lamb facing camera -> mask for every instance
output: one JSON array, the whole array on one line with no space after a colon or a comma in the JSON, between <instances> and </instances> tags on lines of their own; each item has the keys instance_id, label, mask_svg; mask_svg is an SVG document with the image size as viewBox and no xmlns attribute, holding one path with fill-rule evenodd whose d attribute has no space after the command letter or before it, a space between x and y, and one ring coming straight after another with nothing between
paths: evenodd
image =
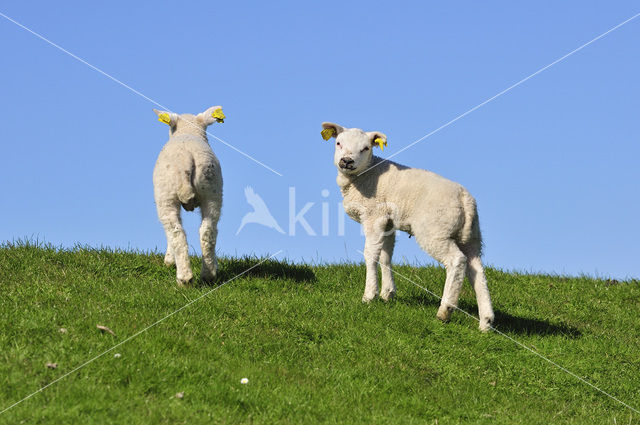
<instances>
[{"instance_id":1,"label":"lamb facing camera","mask_svg":"<svg viewBox=\"0 0 640 425\"><path fill-rule=\"evenodd\" d=\"M171 112L154 110L159 120L170 126L170 138L159 154L153 173L154 194L158 215L167 236L167 248L164 261L167 266L176 265L177 283L182 286L192 281L193 275L189 261L187 240L181 221L181 207L188 211L193 211L197 206L201 209L202 222L199 230L202 253L202 264L201 279L205 282L214 281L217 273L217 261L215 253L218 223L222 202L222 177L220 165L208 142L206 131L207 127L214 122L223 122L224 116L221 106L214 106L197 115L187 114L179 115Z\"/></svg>"},{"instance_id":2,"label":"lamb facing camera","mask_svg":"<svg viewBox=\"0 0 640 425\"><path fill-rule=\"evenodd\" d=\"M446 267L446 279L440 307L436 317L446 322L457 305L465 274L465 269L476 294L480 319L479 328L488 332L495 317L481 259L482 242L475 200L464 187L427 170L411 168L372 155L373 148L386 146L387 136L379 132L368 132L355 128L345 128L337 124L326 122L322 124L322 135L325 140L335 138L334 163L338 170L337 182L343 196L343 205L346 212L351 218L362 224L365 236L364 256L366 267L366 281L363 302L369 302L379 294L378 286L377 265L380 264L382 280L380 296L383 300L391 300L396 292L391 266L396 230L401 230L414 236L423 250Z\"/></svg>"}]
</instances>

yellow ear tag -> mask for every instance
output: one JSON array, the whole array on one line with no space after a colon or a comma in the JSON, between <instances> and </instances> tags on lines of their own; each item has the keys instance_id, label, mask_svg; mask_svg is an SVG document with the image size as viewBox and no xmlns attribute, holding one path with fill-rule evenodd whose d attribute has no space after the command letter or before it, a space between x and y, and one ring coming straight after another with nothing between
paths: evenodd
<instances>
[{"instance_id":1,"label":"yellow ear tag","mask_svg":"<svg viewBox=\"0 0 640 425\"><path fill-rule=\"evenodd\" d=\"M214 117L218 123L222 123L224 122L224 118L226 118L222 110L223 109L217 109L213 111L212 115L213 119Z\"/></svg>"},{"instance_id":2,"label":"yellow ear tag","mask_svg":"<svg viewBox=\"0 0 640 425\"><path fill-rule=\"evenodd\" d=\"M374 141L375 144L376 142L379 146L381 150L384 150L384 146L387 146L387 141L382 139L383 138L376 138Z\"/></svg>"},{"instance_id":3,"label":"yellow ear tag","mask_svg":"<svg viewBox=\"0 0 640 425\"><path fill-rule=\"evenodd\" d=\"M326 128L321 131L322 138L325 140L328 140L335 135L335 129L333 128Z\"/></svg>"},{"instance_id":4,"label":"yellow ear tag","mask_svg":"<svg viewBox=\"0 0 640 425\"><path fill-rule=\"evenodd\" d=\"M168 125L170 125L171 120L169 114L167 113L162 113L158 115L158 120Z\"/></svg>"}]
</instances>

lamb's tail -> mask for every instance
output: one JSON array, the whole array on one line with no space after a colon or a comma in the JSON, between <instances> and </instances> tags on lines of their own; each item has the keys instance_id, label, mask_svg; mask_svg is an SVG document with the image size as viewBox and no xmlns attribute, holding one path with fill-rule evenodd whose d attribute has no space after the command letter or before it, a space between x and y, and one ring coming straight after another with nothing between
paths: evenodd
<instances>
[{"instance_id":1,"label":"lamb's tail","mask_svg":"<svg viewBox=\"0 0 640 425\"><path fill-rule=\"evenodd\" d=\"M477 207L475 199L465 190L461 193L461 200L463 205L464 215L464 223L459 233L459 240L461 244L466 244L473 240L481 240L481 238L478 220Z\"/></svg>"},{"instance_id":2,"label":"lamb's tail","mask_svg":"<svg viewBox=\"0 0 640 425\"><path fill-rule=\"evenodd\" d=\"M189 154L188 163L186 167L178 171L177 194L179 200L186 211L193 211L197 205L197 200L195 190L193 186L193 175L195 171L195 163L192 156Z\"/></svg>"}]
</instances>

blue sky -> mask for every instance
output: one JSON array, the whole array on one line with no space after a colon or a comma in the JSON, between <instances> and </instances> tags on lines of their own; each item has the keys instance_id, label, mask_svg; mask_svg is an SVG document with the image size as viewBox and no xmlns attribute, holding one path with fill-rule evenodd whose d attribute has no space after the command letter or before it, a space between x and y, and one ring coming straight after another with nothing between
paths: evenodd
<instances>
[{"instance_id":1,"label":"blue sky","mask_svg":"<svg viewBox=\"0 0 640 425\"><path fill-rule=\"evenodd\" d=\"M222 105L227 116L225 124L209 127L212 133L283 174L278 176L217 141L210 141L223 166L224 202L218 242L218 252L229 255L270 254L283 249L282 257L318 262L360 260L363 241L358 225L347 218L344 236L338 235L338 205L341 199L335 180L332 145L319 136L322 120L387 133L390 144L380 156L388 156L640 11L634 2L379 2L191 2L187 7L175 2L74 3L16 2L2 5L0 11L175 112L200 112L213 105ZM434 171L465 185L477 199L486 248L484 262L502 269L565 274L585 274L616 278L639 277L640 143L640 17L393 158L397 162ZM155 105L35 37L4 18L0 18L3 53L0 86L2 134L0 241L34 237L66 248L78 244L147 250L164 249L165 237L155 213L151 176L156 157L169 134L151 110ZM236 236L242 217L251 210L243 194L249 185L261 196L282 228L288 231L290 187L296 188L296 214L308 201L313 203L305 217L317 234L321 233L323 202L329 204L329 236L311 236L298 224L295 236L250 223ZM401 233L393 260L425 264L431 261L413 241ZM198 252L198 214L185 214L185 225L192 250Z\"/></svg>"}]
</instances>

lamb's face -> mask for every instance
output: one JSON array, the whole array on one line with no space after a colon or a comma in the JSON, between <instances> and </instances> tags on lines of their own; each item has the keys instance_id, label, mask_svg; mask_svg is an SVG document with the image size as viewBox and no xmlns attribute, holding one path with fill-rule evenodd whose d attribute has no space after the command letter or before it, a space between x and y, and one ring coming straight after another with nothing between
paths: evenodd
<instances>
[{"instance_id":1,"label":"lamb's face","mask_svg":"<svg viewBox=\"0 0 640 425\"><path fill-rule=\"evenodd\" d=\"M386 137L383 133L377 132L365 132L361 129L353 128L348 129L332 123L323 123L323 129L322 136L327 140L333 136L335 139L334 163L340 173L350 175L359 174L367 169L371 163L372 155L372 149L382 143L386 143Z\"/></svg>"},{"instance_id":2,"label":"lamb's face","mask_svg":"<svg viewBox=\"0 0 640 425\"><path fill-rule=\"evenodd\" d=\"M356 174L361 172L369 166L372 156L372 142L365 132L359 129L346 129L336 137L335 145L334 162L339 171L345 174Z\"/></svg>"}]
</instances>

